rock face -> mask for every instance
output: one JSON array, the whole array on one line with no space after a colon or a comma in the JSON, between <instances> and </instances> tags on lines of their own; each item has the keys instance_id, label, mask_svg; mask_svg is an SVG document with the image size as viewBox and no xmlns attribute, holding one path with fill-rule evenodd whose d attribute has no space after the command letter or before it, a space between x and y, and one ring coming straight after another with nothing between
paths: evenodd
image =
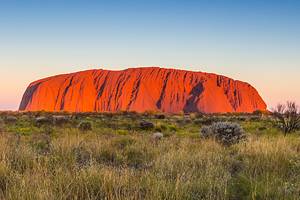
<instances>
[{"instance_id":1,"label":"rock face","mask_svg":"<svg viewBox=\"0 0 300 200\"><path fill-rule=\"evenodd\" d=\"M42 110L49 111L90 112L98 112L135 111L139 112L150 111L160 111L168 113L189 112L217 113L236 112L252 112L258 110L266 111L266 104L255 89L250 84L228 78L224 76L214 74L171 69L167 69L156 67L148 67L146 68L132 68L120 71L100 70L91 70L74 73L55 76L36 81L30 84L24 94L20 105L19 110L24 111L38 111Z\"/></svg>"}]
</instances>

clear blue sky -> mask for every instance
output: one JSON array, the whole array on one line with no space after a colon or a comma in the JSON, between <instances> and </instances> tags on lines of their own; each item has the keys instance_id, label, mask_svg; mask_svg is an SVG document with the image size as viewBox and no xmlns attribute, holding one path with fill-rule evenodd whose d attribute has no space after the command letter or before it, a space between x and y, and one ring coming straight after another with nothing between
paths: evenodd
<instances>
[{"instance_id":1,"label":"clear blue sky","mask_svg":"<svg viewBox=\"0 0 300 200\"><path fill-rule=\"evenodd\" d=\"M31 81L51 75L93 68L120 69L138 66L160 66L218 73L248 82L255 86L266 101L269 107L286 100L294 100L300 103L300 1L296 0L194 0L179 1L163 0L126 0L89 1L21 0L0 0L0 72L2 76L0 80L0 110L11 109L17 109L23 93L27 86Z\"/></svg>"}]
</instances>

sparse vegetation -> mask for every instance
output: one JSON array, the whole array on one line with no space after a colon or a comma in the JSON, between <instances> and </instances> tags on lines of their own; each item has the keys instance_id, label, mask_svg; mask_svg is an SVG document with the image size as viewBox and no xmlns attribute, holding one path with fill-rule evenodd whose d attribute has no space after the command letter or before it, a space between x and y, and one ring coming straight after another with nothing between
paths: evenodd
<instances>
[{"instance_id":1,"label":"sparse vegetation","mask_svg":"<svg viewBox=\"0 0 300 200\"><path fill-rule=\"evenodd\" d=\"M87 131L92 130L92 123L88 121L83 121L79 123L78 128L79 130L83 131Z\"/></svg>"},{"instance_id":2,"label":"sparse vegetation","mask_svg":"<svg viewBox=\"0 0 300 200\"><path fill-rule=\"evenodd\" d=\"M285 135L289 133L293 132L300 128L300 112L299 108L296 104L295 102L287 102L286 105L282 104L278 104L276 108L273 113L276 119L279 126L283 131Z\"/></svg>"},{"instance_id":3,"label":"sparse vegetation","mask_svg":"<svg viewBox=\"0 0 300 200\"><path fill-rule=\"evenodd\" d=\"M299 131L283 136L272 114L264 119L260 116L246 114L242 115L166 115L162 117L149 113L145 115L134 113L119 113L115 114L97 113L82 113L78 114L58 113L41 113L8 113L16 117L16 121L12 123L5 123L5 113L0 115L1 134L0 141L0 199L125 199L176 199L298 199L300 192L300 138ZM60 115L66 115L62 123L44 122L40 124L36 124L36 118L45 116L48 120ZM150 122L154 125L149 128L141 129L141 122ZM201 126L208 139L199 138L199 130ZM89 124L87 128L80 129L76 127L83 122ZM244 137L245 132L248 140L240 144L240 139Z\"/></svg>"}]
</instances>

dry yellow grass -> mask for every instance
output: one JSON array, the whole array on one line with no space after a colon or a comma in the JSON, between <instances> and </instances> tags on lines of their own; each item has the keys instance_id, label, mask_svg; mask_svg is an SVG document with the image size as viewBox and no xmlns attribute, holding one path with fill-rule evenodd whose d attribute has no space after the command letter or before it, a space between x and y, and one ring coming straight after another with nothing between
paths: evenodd
<instances>
[{"instance_id":1,"label":"dry yellow grass","mask_svg":"<svg viewBox=\"0 0 300 200\"><path fill-rule=\"evenodd\" d=\"M75 129L66 129L64 133L55 137L48 137L43 135L19 136L11 134L2 134L0 138L0 193L1 199L114 199L217 199L299 199L300 189L300 138L295 136L250 137L246 142L230 147L224 147L211 140L203 140L199 138L182 137L172 136L155 143L149 135L140 134L123 136L115 135L103 135L91 132L83 134Z\"/></svg>"}]
</instances>

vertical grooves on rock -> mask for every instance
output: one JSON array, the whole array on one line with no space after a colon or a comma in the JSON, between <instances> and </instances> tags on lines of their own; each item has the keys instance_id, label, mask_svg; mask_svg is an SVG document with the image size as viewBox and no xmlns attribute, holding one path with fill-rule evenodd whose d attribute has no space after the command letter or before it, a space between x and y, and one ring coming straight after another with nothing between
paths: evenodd
<instances>
[{"instance_id":1,"label":"vertical grooves on rock","mask_svg":"<svg viewBox=\"0 0 300 200\"><path fill-rule=\"evenodd\" d=\"M127 106L127 110L129 110L131 106L137 97L139 90L139 89L141 82L141 77L139 76L140 77L135 80L133 88L131 94L130 100Z\"/></svg>"},{"instance_id":2,"label":"vertical grooves on rock","mask_svg":"<svg viewBox=\"0 0 300 200\"><path fill-rule=\"evenodd\" d=\"M72 76L69 82L69 83L64 91L62 96L61 99L60 110L62 111L64 109L65 101L65 97L72 84L73 80L74 77Z\"/></svg>"},{"instance_id":3,"label":"vertical grooves on rock","mask_svg":"<svg viewBox=\"0 0 300 200\"><path fill-rule=\"evenodd\" d=\"M128 80L129 77L127 77L127 79L126 78L126 74L124 73L122 73L118 78L117 82L117 86L115 94L115 99L114 99L117 104L116 107L116 108L118 111L120 107L119 100L122 95L123 87L125 86L126 82L126 80L127 80Z\"/></svg>"},{"instance_id":4,"label":"vertical grooves on rock","mask_svg":"<svg viewBox=\"0 0 300 200\"><path fill-rule=\"evenodd\" d=\"M99 100L101 97L103 93L104 89L105 88L108 77L107 75L105 78L105 79L100 87L99 91L97 95L97 98L95 99Z\"/></svg>"},{"instance_id":5,"label":"vertical grooves on rock","mask_svg":"<svg viewBox=\"0 0 300 200\"><path fill-rule=\"evenodd\" d=\"M164 80L160 96L156 104L157 108L160 109L161 109L162 103L163 97L164 99L166 87L169 79L169 77L171 73L170 71L168 72L167 73L167 74Z\"/></svg>"},{"instance_id":6,"label":"vertical grooves on rock","mask_svg":"<svg viewBox=\"0 0 300 200\"><path fill-rule=\"evenodd\" d=\"M192 72L183 70L165 69L154 67L149 68L137 68L120 71L98 70L93 70L76 73L55 76L37 81L29 85L23 96L19 109L27 111L43 110L79 111L115 111L122 110L142 112L149 110L159 110L165 112L172 112L177 113L182 111L189 112L201 111L210 113L213 112L252 112L255 110L266 110L266 105L258 93L253 87L246 83L228 78L224 76L199 72Z\"/></svg>"}]
</instances>

